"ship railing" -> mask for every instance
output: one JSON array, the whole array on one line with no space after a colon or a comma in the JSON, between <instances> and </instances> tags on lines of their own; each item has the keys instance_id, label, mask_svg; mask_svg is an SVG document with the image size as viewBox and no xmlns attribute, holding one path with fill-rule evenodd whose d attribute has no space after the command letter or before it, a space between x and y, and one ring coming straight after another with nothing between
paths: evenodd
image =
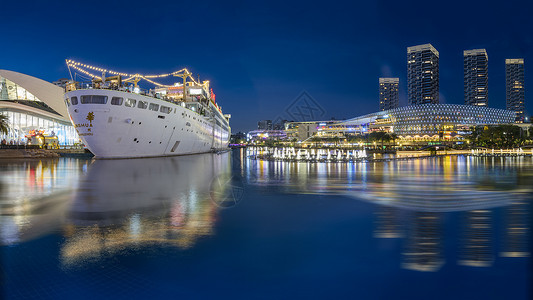
<instances>
[{"instance_id":1,"label":"ship railing","mask_svg":"<svg viewBox=\"0 0 533 300\"><path fill-rule=\"evenodd\" d=\"M121 86L110 84L105 84L90 82L75 82L77 83L70 84L65 87L65 92L70 92L70 91L86 89L105 90L114 90L151 97L157 99L165 101L171 103L176 103L181 102L177 100L158 93L156 93L152 90L143 89L138 87L128 86Z\"/></svg>"},{"instance_id":2,"label":"ship railing","mask_svg":"<svg viewBox=\"0 0 533 300\"><path fill-rule=\"evenodd\" d=\"M164 101L169 103L178 104L183 102L182 100L178 100L155 92L151 90L142 89L138 87L128 86L119 86L115 84L111 84L107 83L105 84L88 81L89 82L77 82L69 84L65 88L65 92L84 89L85 90L89 89L100 90L114 90L137 94L150 97Z\"/></svg>"}]
</instances>

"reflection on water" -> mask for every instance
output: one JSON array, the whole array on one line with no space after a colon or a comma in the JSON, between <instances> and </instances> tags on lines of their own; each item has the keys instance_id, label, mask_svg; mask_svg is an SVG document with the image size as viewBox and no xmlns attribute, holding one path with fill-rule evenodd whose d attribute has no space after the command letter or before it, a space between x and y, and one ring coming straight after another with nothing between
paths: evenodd
<instances>
[{"instance_id":1,"label":"reflection on water","mask_svg":"<svg viewBox=\"0 0 533 300\"><path fill-rule=\"evenodd\" d=\"M103 254L111 254L129 247L139 247L157 243L170 244L182 248L187 248L193 245L196 239L203 236L211 235L217 207L211 200L213 194L223 197L224 191L212 192L212 180L223 181L231 176L229 153L220 155L201 155L178 157L125 160L98 160L94 162L81 182L68 213L68 222L64 229L67 240L61 250L62 262L67 265L96 258ZM216 185L219 189L227 187Z\"/></svg>"},{"instance_id":2,"label":"reflection on water","mask_svg":"<svg viewBox=\"0 0 533 300\"><path fill-rule=\"evenodd\" d=\"M471 295L480 292L490 296L494 290L501 292L494 298L505 298L506 293L523 299L529 284L525 264L530 263L533 162L532 158L480 158L450 157L374 163L319 163L265 162L248 159L243 150L231 153L128 160L82 160L62 159L38 161L0 162L0 234L2 257L0 272L5 273L7 295L22 298L36 298L48 292L52 298L76 298L82 288L86 299L93 299L109 289L115 289L114 297L163 298L184 291L184 298L212 298L226 294L239 298L274 298L287 291L287 298L297 298L305 294L322 298L341 298L347 295L370 295L374 298L406 298L415 293L420 299L441 295L430 294L445 284L457 294ZM246 283L234 289L234 282ZM149 291L141 296L136 293L145 289ZM463 286L456 281L469 281ZM381 294L390 288L390 294Z\"/></svg>"},{"instance_id":3,"label":"reflection on water","mask_svg":"<svg viewBox=\"0 0 533 300\"><path fill-rule=\"evenodd\" d=\"M61 225L70 201L72 192L77 186L80 178L86 170L90 160L64 159L49 159L47 160L38 160L14 161L0 160L0 245L9 245L32 239L47 233Z\"/></svg>"},{"instance_id":4,"label":"reflection on water","mask_svg":"<svg viewBox=\"0 0 533 300\"><path fill-rule=\"evenodd\" d=\"M263 161L248 159L241 151L239 158L242 170L249 184L270 190L275 187L277 191L294 194L306 194L341 195L376 204L374 237L380 239L403 239L404 245L401 264L404 269L423 271L438 271L446 262L444 250L445 213L456 212L464 215L459 224L462 229L457 264L472 267L488 267L493 265L495 248L493 249L494 236L497 232L494 227L492 209L502 207L505 213L503 220L499 225L504 233L500 257L526 257L530 256L529 225L532 201L533 159L524 157L508 158L483 158L456 156L405 161L396 161L377 163L308 163Z\"/></svg>"},{"instance_id":5,"label":"reflection on water","mask_svg":"<svg viewBox=\"0 0 533 300\"><path fill-rule=\"evenodd\" d=\"M125 160L73 160L63 159L6 163L2 164L1 227L0 235L3 245L14 245L60 229L66 238L61 250L62 262L66 265L98 257L104 253L108 254L132 246L136 247L156 243L173 244L181 248L190 247L198 237L212 234L212 226L216 216L216 203L224 203L228 199L227 185L212 183L227 182L231 175L230 158L228 153L219 155L201 155L178 157Z\"/></svg>"}]
</instances>

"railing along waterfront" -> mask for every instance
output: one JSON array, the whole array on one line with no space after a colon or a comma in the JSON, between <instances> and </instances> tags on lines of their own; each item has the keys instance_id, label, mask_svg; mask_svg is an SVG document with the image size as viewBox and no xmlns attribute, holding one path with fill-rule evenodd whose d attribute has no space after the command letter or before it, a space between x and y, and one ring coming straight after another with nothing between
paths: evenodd
<instances>
[{"instance_id":1,"label":"railing along waterfront","mask_svg":"<svg viewBox=\"0 0 533 300\"><path fill-rule=\"evenodd\" d=\"M533 149L527 150L519 149L500 149L496 150L492 149L452 150L428 151L397 151L395 155L378 155L369 153L365 150L349 150L340 148L336 149L307 148L285 147L258 147L254 146L246 149L247 156L252 159L295 162L374 162L425 158L438 156L457 155L488 157L516 157L520 156L529 157L533 157Z\"/></svg>"}]
</instances>

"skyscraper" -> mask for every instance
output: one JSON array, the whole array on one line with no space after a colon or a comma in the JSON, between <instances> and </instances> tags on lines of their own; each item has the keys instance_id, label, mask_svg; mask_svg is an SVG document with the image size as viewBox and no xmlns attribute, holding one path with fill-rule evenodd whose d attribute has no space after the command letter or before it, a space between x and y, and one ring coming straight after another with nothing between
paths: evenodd
<instances>
[{"instance_id":1,"label":"skyscraper","mask_svg":"<svg viewBox=\"0 0 533 300\"><path fill-rule=\"evenodd\" d=\"M525 98L524 75L524 59L506 59L506 106L507 110L513 111L516 113L516 117L515 122L519 123L523 123L525 118L524 110L525 108L524 102Z\"/></svg>"},{"instance_id":2,"label":"skyscraper","mask_svg":"<svg viewBox=\"0 0 533 300\"><path fill-rule=\"evenodd\" d=\"M397 108L399 107L399 88L398 90L399 82L399 78L379 78L380 105L379 106L381 111Z\"/></svg>"},{"instance_id":3,"label":"skyscraper","mask_svg":"<svg viewBox=\"0 0 533 300\"><path fill-rule=\"evenodd\" d=\"M465 105L469 105L488 106L488 57L485 49L474 49L472 50L464 50L464 97Z\"/></svg>"},{"instance_id":4,"label":"skyscraper","mask_svg":"<svg viewBox=\"0 0 533 300\"><path fill-rule=\"evenodd\" d=\"M408 97L409 105L414 105L430 103L437 104L439 103L439 52L430 44L407 47L408 75Z\"/></svg>"},{"instance_id":5,"label":"skyscraper","mask_svg":"<svg viewBox=\"0 0 533 300\"><path fill-rule=\"evenodd\" d=\"M258 130L272 130L272 120L262 120L258 122Z\"/></svg>"}]
</instances>

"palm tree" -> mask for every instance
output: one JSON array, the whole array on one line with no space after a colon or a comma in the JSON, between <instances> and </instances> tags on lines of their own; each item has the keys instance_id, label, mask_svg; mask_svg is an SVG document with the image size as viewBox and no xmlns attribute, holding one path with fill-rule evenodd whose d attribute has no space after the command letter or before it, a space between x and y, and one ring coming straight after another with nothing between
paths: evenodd
<instances>
[{"instance_id":1,"label":"palm tree","mask_svg":"<svg viewBox=\"0 0 533 300\"><path fill-rule=\"evenodd\" d=\"M8 117L4 115L0 115L0 133L7 134L8 132L9 127L8 122Z\"/></svg>"}]
</instances>

